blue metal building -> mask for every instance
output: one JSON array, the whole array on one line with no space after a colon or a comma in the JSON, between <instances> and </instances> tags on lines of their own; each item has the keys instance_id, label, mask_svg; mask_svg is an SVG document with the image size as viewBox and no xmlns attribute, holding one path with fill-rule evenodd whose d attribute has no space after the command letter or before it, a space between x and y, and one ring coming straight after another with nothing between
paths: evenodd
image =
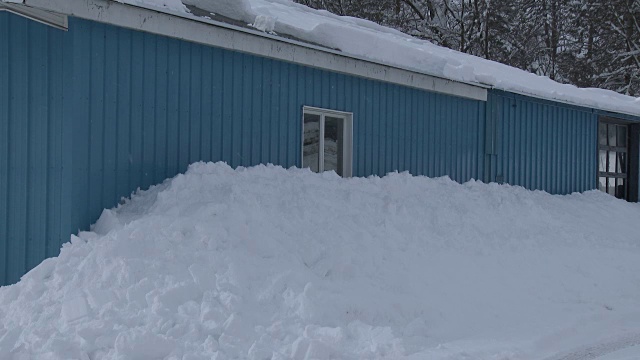
<instances>
[{"instance_id":1,"label":"blue metal building","mask_svg":"<svg viewBox=\"0 0 640 360\"><path fill-rule=\"evenodd\" d=\"M512 184L560 195L599 188L630 201L638 201L639 117L610 113L491 89L481 85L456 82L343 55L339 52L230 25L184 18L104 0L27 0L25 4L0 4L0 285L13 283L47 257L56 256L71 234L88 229L104 208L110 208L139 188L146 188L184 171L194 161L227 161L232 167L269 163L285 166L308 166L317 171L333 169L346 176L382 175L395 170L433 177L448 175L459 183L471 179ZM332 161L328 152L331 146L337 157Z\"/></svg>"}]
</instances>

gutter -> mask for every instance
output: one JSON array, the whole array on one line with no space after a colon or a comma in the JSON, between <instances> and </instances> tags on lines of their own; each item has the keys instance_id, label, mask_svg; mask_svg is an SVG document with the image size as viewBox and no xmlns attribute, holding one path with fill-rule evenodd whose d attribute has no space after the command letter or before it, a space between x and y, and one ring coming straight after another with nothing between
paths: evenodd
<instances>
[{"instance_id":1,"label":"gutter","mask_svg":"<svg viewBox=\"0 0 640 360\"><path fill-rule=\"evenodd\" d=\"M23 5L25 0L0 0L0 11L5 11L13 13L17 15L22 16L37 22L62 30L68 30L68 20L66 15L59 14L33 7Z\"/></svg>"}]
</instances>

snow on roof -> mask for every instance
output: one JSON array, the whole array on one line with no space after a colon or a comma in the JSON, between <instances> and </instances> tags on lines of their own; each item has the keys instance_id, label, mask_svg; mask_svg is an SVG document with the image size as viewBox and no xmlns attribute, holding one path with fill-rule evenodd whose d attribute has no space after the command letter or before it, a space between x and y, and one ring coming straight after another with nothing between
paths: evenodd
<instances>
[{"instance_id":1,"label":"snow on roof","mask_svg":"<svg viewBox=\"0 0 640 360\"><path fill-rule=\"evenodd\" d=\"M561 84L545 77L499 63L432 44L428 41L417 39L401 32L363 19L339 16L322 10L316 10L287 0L118 0L137 6L183 12L189 12L185 5L194 6L229 18L245 22L264 32L287 35L314 44L319 44L331 49L338 49L346 55L365 58L371 61L404 69L461 82L488 86L502 90L597 109L640 116L640 98L631 97L608 90L591 88L579 88L573 85Z\"/></svg>"},{"instance_id":2,"label":"snow on roof","mask_svg":"<svg viewBox=\"0 0 640 360\"><path fill-rule=\"evenodd\" d=\"M149 8L163 10L167 10L177 12L188 12L186 6L179 0L113 0L119 2L129 4L145 8Z\"/></svg>"}]
</instances>

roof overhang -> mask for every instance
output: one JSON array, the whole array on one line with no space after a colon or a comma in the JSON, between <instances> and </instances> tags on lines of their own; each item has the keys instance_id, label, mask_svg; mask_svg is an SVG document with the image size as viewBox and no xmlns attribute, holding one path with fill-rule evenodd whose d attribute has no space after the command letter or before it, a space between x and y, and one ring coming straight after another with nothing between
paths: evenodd
<instances>
[{"instance_id":1,"label":"roof overhang","mask_svg":"<svg viewBox=\"0 0 640 360\"><path fill-rule=\"evenodd\" d=\"M24 0L25 5L33 8L132 29L241 52L316 68L410 87L465 98L483 101L487 101L487 87L481 85L458 82L347 55L338 51L268 34L263 32L219 22L185 13L179 13L161 9L142 8L109 0Z\"/></svg>"},{"instance_id":2,"label":"roof overhang","mask_svg":"<svg viewBox=\"0 0 640 360\"><path fill-rule=\"evenodd\" d=\"M59 29L66 30L68 29L68 23L67 16L57 13L23 5L22 0L19 2L15 1L5 2L0 1L0 11L7 11L27 18Z\"/></svg>"},{"instance_id":3,"label":"roof overhang","mask_svg":"<svg viewBox=\"0 0 640 360\"><path fill-rule=\"evenodd\" d=\"M595 106L590 107L582 104L552 97L543 97L521 91L509 90L491 89L491 91L499 93L509 93L522 96L544 102L557 103L583 109L585 111L591 111L599 115L614 117L633 122L640 122L640 116L633 113L621 110L614 111L600 108Z\"/></svg>"}]
</instances>

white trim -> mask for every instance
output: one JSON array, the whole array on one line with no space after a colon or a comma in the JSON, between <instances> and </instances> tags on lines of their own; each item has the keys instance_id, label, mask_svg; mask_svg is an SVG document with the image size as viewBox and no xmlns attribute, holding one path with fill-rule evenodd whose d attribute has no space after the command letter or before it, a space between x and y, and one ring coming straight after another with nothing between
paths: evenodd
<instances>
[{"instance_id":1,"label":"white trim","mask_svg":"<svg viewBox=\"0 0 640 360\"><path fill-rule=\"evenodd\" d=\"M338 117L352 116L353 113L349 112L342 111L322 108L315 107L309 106L303 106L303 112L308 113L319 115L321 114L325 114L334 115Z\"/></svg>"},{"instance_id":2,"label":"white trim","mask_svg":"<svg viewBox=\"0 0 640 360\"><path fill-rule=\"evenodd\" d=\"M536 94L528 93L524 91L514 90L506 90L496 89L498 90L528 97L541 100L555 102L559 103L583 108L587 110L591 110L604 111L613 114L619 114L631 116L636 118L640 117L640 115L623 110L617 109L609 109L605 107L601 106L590 106L568 100L555 98L552 96L540 95Z\"/></svg>"},{"instance_id":3,"label":"white trim","mask_svg":"<svg viewBox=\"0 0 640 360\"><path fill-rule=\"evenodd\" d=\"M320 108L314 107L304 106L302 113L301 158L300 167L304 167L304 114L320 115L319 126L319 147L318 172L324 172L324 132L325 116L343 119L343 160L342 177L348 178L353 176L353 113Z\"/></svg>"},{"instance_id":4,"label":"white trim","mask_svg":"<svg viewBox=\"0 0 640 360\"><path fill-rule=\"evenodd\" d=\"M260 32L185 14L167 11L163 9L153 10L106 0L24 0L27 5L76 17L166 36L217 47L285 61L312 67L391 83L476 100L487 101L487 88L480 85L462 83L425 74L377 63L343 54L338 51L275 36Z\"/></svg>"},{"instance_id":5,"label":"white trim","mask_svg":"<svg viewBox=\"0 0 640 360\"><path fill-rule=\"evenodd\" d=\"M325 172L325 122L326 114L320 114L319 131L319 149L318 172Z\"/></svg>"},{"instance_id":6,"label":"white trim","mask_svg":"<svg viewBox=\"0 0 640 360\"><path fill-rule=\"evenodd\" d=\"M16 2L17 3L0 3L0 11L7 11L34 21L63 30L68 30L68 21L67 16L35 8L22 5Z\"/></svg>"}]
</instances>

